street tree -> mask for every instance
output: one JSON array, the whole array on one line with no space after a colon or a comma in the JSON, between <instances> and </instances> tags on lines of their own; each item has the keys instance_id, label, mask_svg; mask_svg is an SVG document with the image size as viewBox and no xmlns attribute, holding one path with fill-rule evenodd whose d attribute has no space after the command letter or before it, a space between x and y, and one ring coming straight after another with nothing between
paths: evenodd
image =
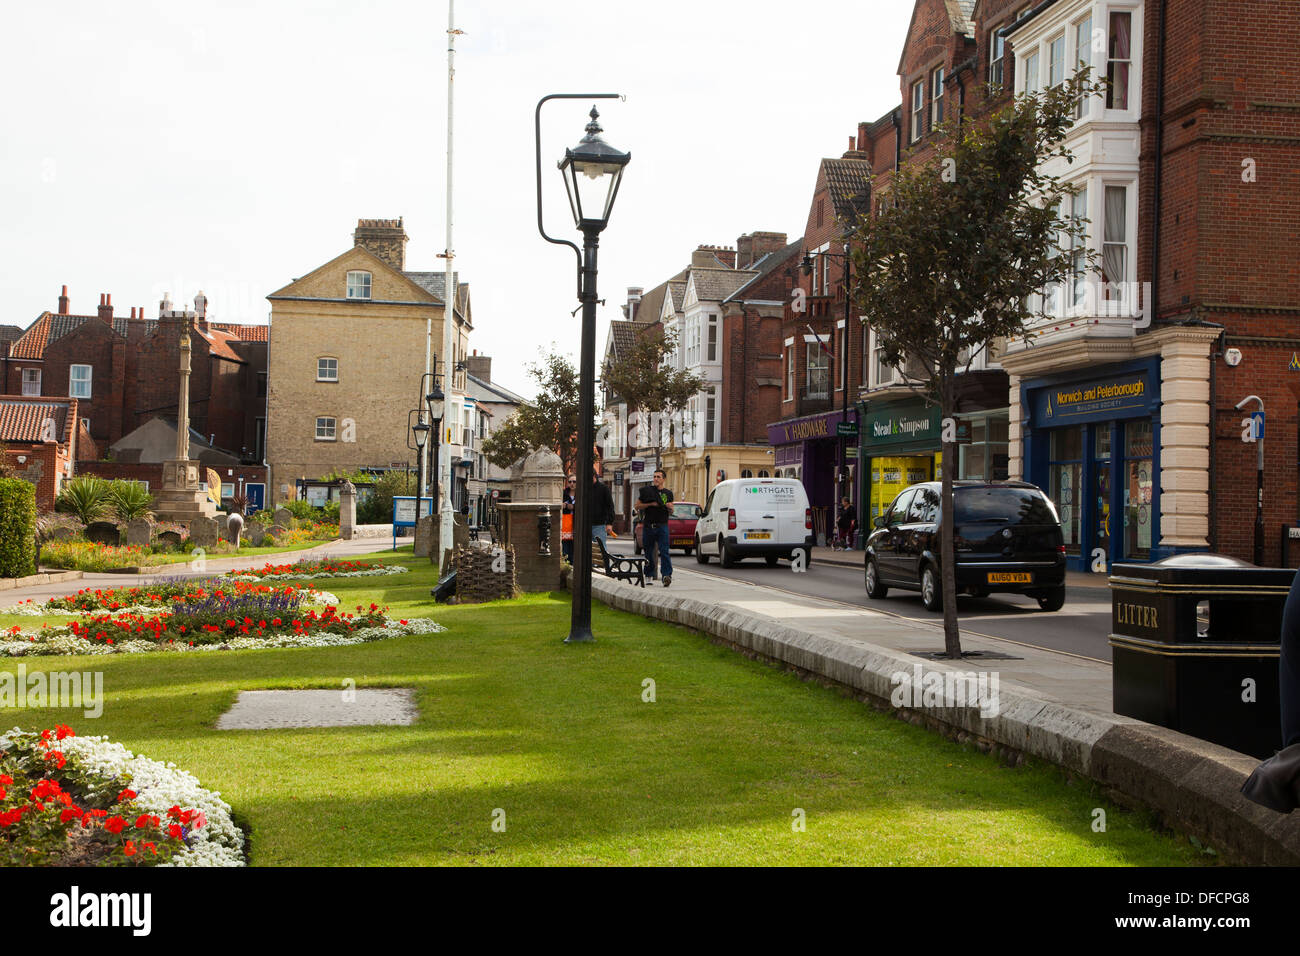
<instances>
[{"instance_id":1,"label":"street tree","mask_svg":"<svg viewBox=\"0 0 1300 956\"><path fill-rule=\"evenodd\" d=\"M527 371L537 386L536 399L520 406L507 422L493 430L483 444L483 451L488 460L499 467L508 468L520 457L529 453L536 447L547 447L555 450L567 468L572 468L576 458L579 410L579 377L576 368L568 356L558 353L553 344L551 351L538 362L528 366Z\"/></svg>"},{"instance_id":2,"label":"street tree","mask_svg":"<svg viewBox=\"0 0 1300 956\"><path fill-rule=\"evenodd\" d=\"M1092 269L1096 256L1082 251L1087 222L1064 214L1076 189L1048 170L1073 161L1064 141L1073 124L1077 100L1102 88L1082 71L1071 80L1040 93L1020 95L987 115L938 127L936 148L928 157L902 164L880 193L876 214L861 217L851 232L855 279L852 295L864 322L871 324L888 364L920 372L912 387L940 406L942 423L941 587L946 655L961 658L955 586L953 483L957 444L954 414L959 375L995 340L1023 337L1037 299L1062 289Z\"/></svg>"},{"instance_id":3,"label":"street tree","mask_svg":"<svg viewBox=\"0 0 1300 956\"><path fill-rule=\"evenodd\" d=\"M631 345L614 360L604 362L601 373L601 383L606 390L620 397L627 405L629 413L636 412L655 451L656 466L660 466L665 431L663 424L674 420L704 386L704 380L697 374L673 368L667 361L675 352L676 336L657 325L639 331ZM682 435L682 429L677 427L677 436Z\"/></svg>"}]
</instances>

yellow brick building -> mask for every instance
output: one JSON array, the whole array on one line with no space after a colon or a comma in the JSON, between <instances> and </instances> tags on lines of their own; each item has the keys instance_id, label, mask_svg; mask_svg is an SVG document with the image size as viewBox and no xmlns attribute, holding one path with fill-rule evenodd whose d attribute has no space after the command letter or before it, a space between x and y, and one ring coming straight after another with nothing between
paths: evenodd
<instances>
[{"instance_id":1,"label":"yellow brick building","mask_svg":"<svg viewBox=\"0 0 1300 956\"><path fill-rule=\"evenodd\" d=\"M406 235L400 220L359 220L353 248L268 296L271 306L268 387L267 455L271 502L293 500L299 479L317 479L335 470L388 469L397 461L415 466L415 452L407 448L408 411L417 407L425 365L428 324L432 322L432 351L436 356L442 349L445 273L405 271ZM456 371L450 384L441 382L448 399L441 454L461 455L464 371ZM453 368L466 356L471 325L468 286L453 278L456 296ZM439 354L439 373L445 371Z\"/></svg>"}]
</instances>

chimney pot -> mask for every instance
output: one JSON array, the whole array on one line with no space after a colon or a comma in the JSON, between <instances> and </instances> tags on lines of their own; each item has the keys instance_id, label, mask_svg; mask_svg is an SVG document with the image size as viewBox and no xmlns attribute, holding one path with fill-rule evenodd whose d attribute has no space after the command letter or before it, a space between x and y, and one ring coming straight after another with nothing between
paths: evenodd
<instances>
[{"instance_id":1,"label":"chimney pot","mask_svg":"<svg viewBox=\"0 0 1300 956\"><path fill-rule=\"evenodd\" d=\"M62 286L62 291L59 297L59 314L64 315L68 314L69 302L67 291L67 286L66 284Z\"/></svg>"}]
</instances>

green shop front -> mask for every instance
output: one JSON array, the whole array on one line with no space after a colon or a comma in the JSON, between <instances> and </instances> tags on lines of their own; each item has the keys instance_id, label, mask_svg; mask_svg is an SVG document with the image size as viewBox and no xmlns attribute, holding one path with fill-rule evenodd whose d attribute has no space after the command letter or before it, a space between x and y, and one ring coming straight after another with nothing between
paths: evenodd
<instances>
[{"instance_id":1,"label":"green shop front","mask_svg":"<svg viewBox=\"0 0 1300 956\"><path fill-rule=\"evenodd\" d=\"M859 404L859 457L863 464L861 471L863 485L859 498L864 504L864 528L890 504L896 495L911 484L938 479L942 462L940 409L920 397L893 401L870 400ZM957 427L957 460L956 477L980 480L1001 480L1007 478L1008 458L1008 413L1005 407L979 407L990 402L967 402L969 410L958 412L955 416ZM1005 402L1005 385L999 396Z\"/></svg>"},{"instance_id":2,"label":"green shop front","mask_svg":"<svg viewBox=\"0 0 1300 956\"><path fill-rule=\"evenodd\" d=\"M1172 552L1160 550L1160 492L1158 450L1160 446L1160 380L1158 360L1153 358L1021 382L1021 397L1024 413L1024 477L1045 490L1056 504L1062 525L1071 568L1091 571L1099 558L1106 563L1159 560Z\"/></svg>"}]
</instances>

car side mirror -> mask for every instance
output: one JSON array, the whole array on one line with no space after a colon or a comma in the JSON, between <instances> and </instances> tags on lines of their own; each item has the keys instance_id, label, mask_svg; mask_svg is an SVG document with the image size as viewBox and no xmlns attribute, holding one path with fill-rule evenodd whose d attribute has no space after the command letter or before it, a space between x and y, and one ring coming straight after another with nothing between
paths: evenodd
<instances>
[{"instance_id":1,"label":"car side mirror","mask_svg":"<svg viewBox=\"0 0 1300 956\"><path fill-rule=\"evenodd\" d=\"M705 512L703 508L699 506L695 506L695 517L699 518L704 516Z\"/></svg>"},{"instance_id":2,"label":"car side mirror","mask_svg":"<svg viewBox=\"0 0 1300 956\"><path fill-rule=\"evenodd\" d=\"M886 519L884 515L878 515L873 520L873 526L878 529L886 528Z\"/></svg>"}]
</instances>

